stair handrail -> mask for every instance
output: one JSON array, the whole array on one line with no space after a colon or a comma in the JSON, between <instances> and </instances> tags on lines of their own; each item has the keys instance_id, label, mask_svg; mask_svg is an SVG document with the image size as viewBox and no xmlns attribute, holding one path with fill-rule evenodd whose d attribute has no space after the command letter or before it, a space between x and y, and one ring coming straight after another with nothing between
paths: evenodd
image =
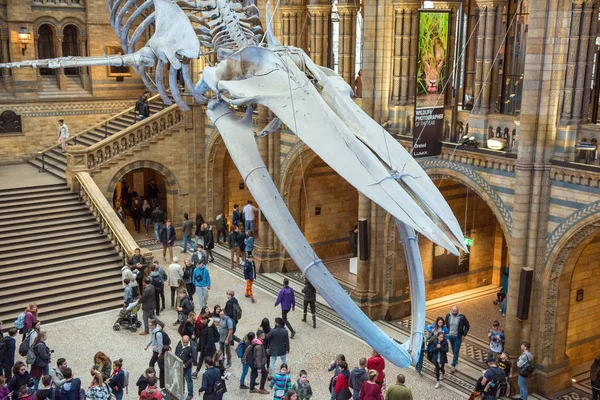
<instances>
[{"instance_id":1,"label":"stair handrail","mask_svg":"<svg viewBox=\"0 0 600 400\"><path fill-rule=\"evenodd\" d=\"M67 142L68 143L74 140L76 145L76 139L80 136L93 130L104 125L105 127L105 134L106 132L106 126L110 122L122 116L123 115L135 110L135 105L129 108L100 122L95 125L73 135L69 135ZM56 143L51 146L37 152L37 153L42 155L47 152L62 145L60 143ZM149 103L159 98L160 98L160 94L156 94L148 99Z\"/></svg>"},{"instance_id":2,"label":"stair handrail","mask_svg":"<svg viewBox=\"0 0 600 400\"><path fill-rule=\"evenodd\" d=\"M121 221L112 207L92 178L88 172L82 171L75 174L78 183L79 199L86 201L98 219L100 227L101 233L108 233L109 237L114 241L115 246L122 256L123 262L126 263L128 258L131 257L139 246ZM146 258L149 264L152 262L152 253L147 248L140 248L141 252Z\"/></svg>"},{"instance_id":3,"label":"stair handrail","mask_svg":"<svg viewBox=\"0 0 600 400\"><path fill-rule=\"evenodd\" d=\"M115 157L120 155L166 131L179 124L183 119L183 114L178 105L174 104L145 119L139 123L126 128L117 133L106 138L88 147L67 147L67 167L71 167L85 165L90 171Z\"/></svg>"}]
</instances>

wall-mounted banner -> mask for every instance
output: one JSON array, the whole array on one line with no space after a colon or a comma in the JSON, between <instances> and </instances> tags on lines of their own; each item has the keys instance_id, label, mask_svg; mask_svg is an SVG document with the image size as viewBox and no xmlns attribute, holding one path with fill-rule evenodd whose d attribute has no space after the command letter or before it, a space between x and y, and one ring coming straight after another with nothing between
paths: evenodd
<instances>
[{"instance_id":1,"label":"wall-mounted banner","mask_svg":"<svg viewBox=\"0 0 600 400\"><path fill-rule=\"evenodd\" d=\"M441 151L441 138L443 133L445 100L443 92L444 84L448 77L447 59L450 16L449 11L427 10L421 10L419 17L419 38L415 114L413 132L413 143L414 149L413 158L426 157L439 155Z\"/></svg>"}]
</instances>

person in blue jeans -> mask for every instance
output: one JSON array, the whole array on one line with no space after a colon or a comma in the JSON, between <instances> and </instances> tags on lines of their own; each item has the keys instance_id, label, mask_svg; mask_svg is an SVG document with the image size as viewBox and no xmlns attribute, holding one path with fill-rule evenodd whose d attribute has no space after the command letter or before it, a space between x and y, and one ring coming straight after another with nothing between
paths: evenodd
<instances>
[{"instance_id":1,"label":"person in blue jeans","mask_svg":"<svg viewBox=\"0 0 600 400\"><path fill-rule=\"evenodd\" d=\"M335 400L335 387L337 378L339 375L341 371L341 369L339 365L342 361L346 363L345 356L342 354L338 354L336 357L335 361L333 361L330 365L328 369L328 372L334 371L333 378L331 379L330 386L330 394L331 392L330 400Z\"/></svg>"},{"instance_id":2,"label":"person in blue jeans","mask_svg":"<svg viewBox=\"0 0 600 400\"><path fill-rule=\"evenodd\" d=\"M184 335L181 341L177 344L175 353L177 357L181 359L183 363L183 369L184 377L187 387L188 394L185 400L190 400L194 397L193 386L192 373L193 363L196 359L195 349L192 345L190 341L190 336Z\"/></svg>"},{"instance_id":3,"label":"person in blue jeans","mask_svg":"<svg viewBox=\"0 0 600 400\"><path fill-rule=\"evenodd\" d=\"M106 382L112 389L115 396L117 400L123 400L123 392L125 384L125 371L122 369L123 361L121 358L113 362L113 372L110 378Z\"/></svg>"},{"instance_id":4,"label":"person in blue jeans","mask_svg":"<svg viewBox=\"0 0 600 400\"><path fill-rule=\"evenodd\" d=\"M427 352L427 333L423 335L423 337L420 354L416 364L415 365L415 369L419 376L422 376L422 371L425 353Z\"/></svg>"},{"instance_id":5,"label":"person in blue jeans","mask_svg":"<svg viewBox=\"0 0 600 400\"><path fill-rule=\"evenodd\" d=\"M448 330L448 337L453 354L451 373L455 372L458 362L461 345L463 340L467 335L470 328L469 322L465 316L459 312L458 306L454 305L451 309L450 313L447 314L445 320L445 325Z\"/></svg>"},{"instance_id":6,"label":"person in blue jeans","mask_svg":"<svg viewBox=\"0 0 600 400\"><path fill-rule=\"evenodd\" d=\"M530 344L527 342L522 342L521 347L522 353L519 357L517 362L517 366L519 373L518 380L518 384L520 391L520 396L521 400L527 400L528 396L527 381L528 376L523 376L521 369L527 365L532 365L534 356L530 352Z\"/></svg>"},{"instance_id":7,"label":"person in blue jeans","mask_svg":"<svg viewBox=\"0 0 600 400\"><path fill-rule=\"evenodd\" d=\"M244 361L244 354L251 344L255 337L255 332L249 332L238 345L236 352L242 364L242 373L240 377L240 386L239 384L240 389L249 389L249 387L245 385L245 380L250 368L250 365Z\"/></svg>"}]
</instances>

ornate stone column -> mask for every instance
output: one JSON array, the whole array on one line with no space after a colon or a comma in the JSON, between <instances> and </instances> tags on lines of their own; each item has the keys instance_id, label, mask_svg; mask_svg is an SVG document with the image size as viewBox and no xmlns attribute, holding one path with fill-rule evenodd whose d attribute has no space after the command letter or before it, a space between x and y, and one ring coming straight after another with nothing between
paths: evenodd
<instances>
[{"instance_id":1,"label":"ornate stone column","mask_svg":"<svg viewBox=\"0 0 600 400\"><path fill-rule=\"evenodd\" d=\"M562 67L567 60L569 31L565 28L565 20L571 3L551 0L538 0L535 8L546 12L531 12L529 19L522 102L525 106L521 111L518 155L515 167L515 188L510 257L511 264L508 289L506 325L505 329L507 340L505 350L510 354L518 354L521 341L527 341L531 343L537 369L535 385L544 394L556 392L557 376L565 373L568 363L564 357L564 349L554 349L554 324L549 328L547 322L554 317L556 304L549 304L548 292L555 283L550 280L561 278L552 277L547 272L545 263L551 182L550 177L551 159L560 109L559 101L565 78L565 71ZM521 271L525 268L533 268L533 285L528 319L522 321L517 318L517 310Z\"/></svg>"},{"instance_id":2,"label":"ornate stone column","mask_svg":"<svg viewBox=\"0 0 600 400\"><path fill-rule=\"evenodd\" d=\"M356 74L355 68L356 56L356 25L357 11L355 2L343 4L338 4L337 9L339 16L339 51L338 74L353 88Z\"/></svg>"},{"instance_id":3,"label":"ornate stone column","mask_svg":"<svg viewBox=\"0 0 600 400\"><path fill-rule=\"evenodd\" d=\"M496 0L477 0L477 5L480 10L481 19L479 23L477 41L475 88L475 96L479 97L474 106L474 113L483 114L488 114L492 108L491 104L492 80L492 70L499 43L496 44L498 13L501 12L500 5L505 2Z\"/></svg>"},{"instance_id":4,"label":"ornate stone column","mask_svg":"<svg viewBox=\"0 0 600 400\"><path fill-rule=\"evenodd\" d=\"M308 10L310 21L309 47L311 60L316 64L326 67L328 66L329 54L329 17L331 13L331 5L313 5L308 5Z\"/></svg>"},{"instance_id":5,"label":"ornate stone column","mask_svg":"<svg viewBox=\"0 0 600 400\"><path fill-rule=\"evenodd\" d=\"M287 5L281 7L282 23L282 34L283 44L296 47L305 48L305 41L307 26L307 21L306 8L302 6Z\"/></svg>"},{"instance_id":6,"label":"ornate stone column","mask_svg":"<svg viewBox=\"0 0 600 400\"><path fill-rule=\"evenodd\" d=\"M560 123L557 133L557 145L555 151L555 157L567 160L573 160L575 153L575 148L580 124L587 122L587 115L590 103L591 91L591 79L593 72L593 65L598 22L597 13L597 0L572 0L572 7L568 54L566 68L566 74Z\"/></svg>"},{"instance_id":7,"label":"ornate stone column","mask_svg":"<svg viewBox=\"0 0 600 400\"><path fill-rule=\"evenodd\" d=\"M89 67L80 67L79 70L81 82L84 89L89 90L91 85L90 82ZM87 37L83 36L79 36L78 40L79 56L87 56Z\"/></svg>"},{"instance_id":8,"label":"ornate stone column","mask_svg":"<svg viewBox=\"0 0 600 400\"><path fill-rule=\"evenodd\" d=\"M67 90L67 86L66 77L64 73L64 68L59 68L55 70L57 83L60 90ZM63 36L61 35L57 35L54 43L55 45L55 55L57 58L63 56L63 48L62 50Z\"/></svg>"}]
</instances>

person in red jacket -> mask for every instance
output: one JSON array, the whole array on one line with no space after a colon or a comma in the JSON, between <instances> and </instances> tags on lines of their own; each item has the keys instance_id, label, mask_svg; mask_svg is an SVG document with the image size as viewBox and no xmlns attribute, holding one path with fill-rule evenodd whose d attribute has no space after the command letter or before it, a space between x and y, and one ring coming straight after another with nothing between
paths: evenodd
<instances>
[{"instance_id":1,"label":"person in red jacket","mask_svg":"<svg viewBox=\"0 0 600 400\"><path fill-rule=\"evenodd\" d=\"M385 377L384 368L385 370L385 360L377 351L373 350L372 355L367 361L367 370L375 370L378 374L376 380L376 382L381 388L383 384Z\"/></svg>"},{"instance_id":2,"label":"person in red jacket","mask_svg":"<svg viewBox=\"0 0 600 400\"><path fill-rule=\"evenodd\" d=\"M350 373L348 370L348 365L346 361L340 361L339 366L341 371L337 378L335 387L334 392L335 396L335 400L348 400L352 396L349 389L349 379Z\"/></svg>"}]
</instances>

